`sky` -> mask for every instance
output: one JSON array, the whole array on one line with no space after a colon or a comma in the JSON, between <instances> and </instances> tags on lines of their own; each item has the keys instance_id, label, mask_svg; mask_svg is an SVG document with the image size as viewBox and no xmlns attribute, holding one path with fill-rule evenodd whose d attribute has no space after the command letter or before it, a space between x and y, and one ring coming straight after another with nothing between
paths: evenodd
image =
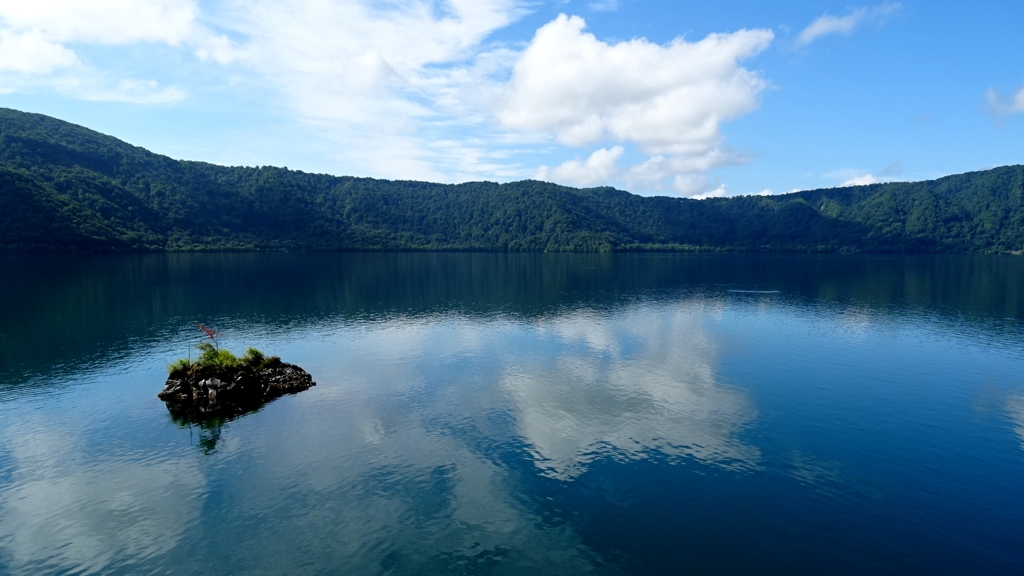
<instances>
[{"instance_id":1,"label":"sky","mask_svg":"<svg viewBox=\"0 0 1024 576\"><path fill-rule=\"evenodd\" d=\"M57 117L172 157L228 165L273 165L320 173L442 182L544 180L577 187L612 186L640 194L692 197L757 194L901 180L918 180L1024 162L1024 2L921 0L873 3L741 0L709 2L646 0L99 0L0 0L0 106Z\"/></svg>"}]
</instances>

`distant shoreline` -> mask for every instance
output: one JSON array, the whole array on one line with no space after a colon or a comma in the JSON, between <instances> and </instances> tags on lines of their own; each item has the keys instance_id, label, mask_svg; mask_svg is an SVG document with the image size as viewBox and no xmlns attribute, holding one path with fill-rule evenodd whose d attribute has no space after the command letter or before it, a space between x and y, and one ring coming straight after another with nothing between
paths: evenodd
<instances>
[{"instance_id":1,"label":"distant shoreline","mask_svg":"<svg viewBox=\"0 0 1024 576\"><path fill-rule=\"evenodd\" d=\"M919 182L900 182L804 191L774 196L737 196L699 200L640 196L611 188L578 189L532 180L508 183L474 182L455 185L311 174L279 167L226 167L159 156L106 135L42 115L0 108L0 252L126 253L240 251L577 253L680 252L927 254L1019 254L1024 252L1024 165L1009 166Z\"/></svg>"}]
</instances>

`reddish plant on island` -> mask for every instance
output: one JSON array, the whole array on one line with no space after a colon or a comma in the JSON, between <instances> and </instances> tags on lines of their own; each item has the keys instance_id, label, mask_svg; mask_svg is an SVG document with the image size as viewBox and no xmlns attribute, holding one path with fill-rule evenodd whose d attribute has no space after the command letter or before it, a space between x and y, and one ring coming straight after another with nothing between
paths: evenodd
<instances>
[{"instance_id":1,"label":"reddish plant on island","mask_svg":"<svg viewBox=\"0 0 1024 576\"><path fill-rule=\"evenodd\" d=\"M211 340L199 342L195 346L200 352L199 358L193 363L191 357L179 359L167 367L170 374L181 377L189 374L204 373L211 373L222 374L244 368L257 369L275 365L280 363L280 359L275 356L268 357L255 348L249 347L241 359L228 350L219 348L218 331L196 322L197 327Z\"/></svg>"},{"instance_id":2,"label":"reddish plant on island","mask_svg":"<svg viewBox=\"0 0 1024 576\"><path fill-rule=\"evenodd\" d=\"M216 338L217 334L217 331L211 328L209 328L198 322L196 323L200 330L206 334L214 344L215 347L219 348L219 344Z\"/></svg>"}]
</instances>

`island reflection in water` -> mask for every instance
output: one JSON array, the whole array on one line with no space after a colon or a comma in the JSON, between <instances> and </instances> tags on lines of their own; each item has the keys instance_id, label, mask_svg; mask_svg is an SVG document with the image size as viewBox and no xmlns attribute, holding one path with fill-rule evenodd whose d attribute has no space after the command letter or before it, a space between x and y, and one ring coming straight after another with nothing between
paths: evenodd
<instances>
[{"instance_id":1,"label":"island reflection in water","mask_svg":"<svg viewBox=\"0 0 1024 576\"><path fill-rule=\"evenodd\" d=\"M173 572L544 573L899 573L1005 572L1016 566L1024 532L1024 495L1017 480L1024 471L1021 260L996 258L907 258L715 256L522 256L462 254L248 255L244 254L5 260L15 282L0 286L0 375L0 572ZM205 430L176 427L155 395L163 383L163 365L184 352L196 319L225 330L230 348L251 344L305 367L319 386Z\"/></svg>"}]
</instances>

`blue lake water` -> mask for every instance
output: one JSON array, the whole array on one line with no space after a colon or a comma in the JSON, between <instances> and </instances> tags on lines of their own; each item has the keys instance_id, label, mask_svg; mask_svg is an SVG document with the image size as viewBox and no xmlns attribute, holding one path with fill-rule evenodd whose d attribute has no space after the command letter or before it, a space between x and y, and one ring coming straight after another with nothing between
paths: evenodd
<instances>
[{"instance_id":1,"label":"blue lake water","mask_svg":"<svg viewBox=\"0 0 1024 576\"><path fill-rule=\"evenodd\" d=\"M0 260L0 573L222 574L227 573L480 574L1024 574L1024 258L715 255L267 254L187 254L107 257L10 256ZM197 320L223 331L223 344L239 352L251 344L309 370L318 386L218 426L176 424L156 396L166 377L165 366L198 341Z\"/></svg>"}]
</instances>

